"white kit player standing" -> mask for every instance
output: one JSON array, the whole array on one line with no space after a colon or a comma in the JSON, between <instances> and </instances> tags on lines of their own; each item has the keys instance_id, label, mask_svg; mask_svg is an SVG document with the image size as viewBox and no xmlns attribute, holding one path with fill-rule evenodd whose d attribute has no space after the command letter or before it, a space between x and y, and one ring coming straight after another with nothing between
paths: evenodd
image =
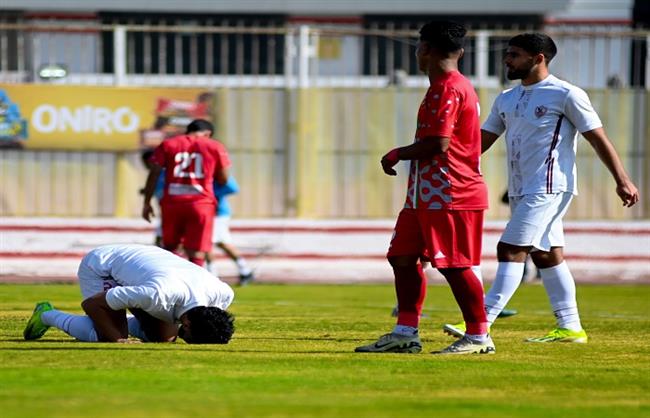
<instances>
[{"instance_id":1,"label":"white kit player standing","mask_svg":"<svg viewBox=\"0 0 650 418\"><path fill-rule=\"evenodd\" d=\"M515 36L510 40L505 59L508 80L522 79L520 85L502 92L495 101L490 114L482 127L482 152L486 151L505 131L508 161L508 192L512 215L497 246L498 266L494 283L484 299L488 322L492 324L513 295L521 281L526 257L529 252L540 273L557 321L557 327L543 337L527 339L531 342L587 342L588 337L581 324L577 305L575 282L563 257L564 237L562 220L577 189L576 161L577 133L581 133L594 149L616 181L616 192L625 206L630 207L639 200L639 192L627 174L614 148L603 129L601 121L583 90L550 74L547 66L558 50L549 36L539 33L528 33ZM464 332L464 323L454 325L444 325L445 332L461 338Z\"/></svg>"}]
</instances>

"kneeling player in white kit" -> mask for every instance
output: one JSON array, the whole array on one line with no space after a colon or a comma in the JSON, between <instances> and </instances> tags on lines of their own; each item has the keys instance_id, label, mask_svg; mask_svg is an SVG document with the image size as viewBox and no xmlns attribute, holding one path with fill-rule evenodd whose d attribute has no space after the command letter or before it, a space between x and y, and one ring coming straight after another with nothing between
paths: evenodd
<instances>
[{"instance_id":1,"label":"kneeling player in white kit","mask_svg":"<svg viewBox=\"0 0 650 418\"><path fill-rule=\"evenodd\" d=\"M539 271L557 321L557 327L542 337L526 339L530 342L587 342L588 336L582 327L578 311L575 283L563 256L564 237L562 220L577 189L576 159L577 133L581 133L611 173L616 183L616 192L625 207L632 207L639 199L639 191L627 174L619 157L604 131L602 123L583 90L550 74L547 66L558 50L550 36L539 33L527 33L512 37L504 59L509 80L521 79L521 84L504 91L496 98L490 114L482 127L482 152L486 151L504 131L508 155L509 201L512 215L497 246L498 264L495 281L484 299L488 323L492 324L513 295L520 284L528 252ZM465 325L461 323L444 325L444 332L459 338L464 335Z\"/></svg>"},{"instance_id":2,"label":"kneeling player in white kit","mask_svg":"<svg viewBox=\"0 0 650 418\"><path fill-rule=\"evenodd\" d=\"M234 332L233 318L225 309L233 302L234 292L230 287L204 269L168 251L154 246L136 245L107 245L92 250L82 259L78 272L79 283L84 301L81 305L87 316L70 314L55 310L49 302L38 303L24 331L24 339L29 340L39 339L52 325L81 341L92 342L128 342L129 335L139 338L145 342L174 342L178 335L188 343L199 344L226 344ZM127 317L126 308L134 315Z\"/></svg>"}]
</instances>

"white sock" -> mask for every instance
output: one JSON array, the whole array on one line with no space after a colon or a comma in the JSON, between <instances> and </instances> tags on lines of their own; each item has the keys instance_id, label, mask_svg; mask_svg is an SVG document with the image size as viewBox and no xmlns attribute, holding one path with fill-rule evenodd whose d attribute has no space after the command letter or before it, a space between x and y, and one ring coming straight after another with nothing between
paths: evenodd
<instances>
[{"instance_id":1,"label":"white sock","mask_svg":"<svg viewBox=\"0 0 650 418\"><path fill-rule=\"evenodd\" d=\"M540 273L556 319L558 327L578 331L582 330L577 304L575 281L565 261L560 264L549 268L540 269Z\"/></svg>"},{"instance_id":2,"label":"white sock","mask_svg":"<svg viewBox=\"0 0 650 418\"><path fill-rule=\"evenodd\" d=\"M137 338L145 342L149 341L141 327L140 323L136 317L131 315L127 315L128 331L129 335Z\"/></svg>"},{"instance_id":3,"label":"white sock","mask_svg":"<svg viewBox=\"0 0 650 418\"><path fill-rule=\"evenodd\" d=\"M248 266L244 258L240 257L235 260L235 262L238 268L239 274L243 276L249 275L252 271Z\"/></svg>"},{"instance_id":4,"label":"white sock","mask_svg":"<svg viewBox=\"0 0 650 418\"><path fill-rule=\"evenodd\" d=\"M467 334L466 332L465 336L471 340L476 342L483 343L487 342L488 340L488 334Z\"/></svg>"},{"instance_id":5,"label":"white sock","mask_svg":"<svg viewBox=\"0 0 650 418\"><path fill-rule=\"evenodd\" d=\"M51 310L43 313L41 317L44 324L50 326L56 327L71 336L81 341L88 342L98 342L98 337L92 321L88 316L82 315L76 315L70 314L56 310Z\"/></svg>"},{"instance_id":6,"label":"white sock","mask_svg":"<svg viewBox=\"0 0 650 418\"><path fill-rule=\"evenodd\" d=\"M499 314L505 307L514 294L520 283L523 273L525 263L513 262L499 262L496 274L495 280L485 298L485 307L487 314L488 323L492 325Z\"/></svg>"},{"instance_id":7,"label":"white sock","mask_svg":"<svg viewBox=\"0 0 650 418\"><path fill-rule=\"evenodd\" d=\"M472 266L471 269L472 271L481 283L482 285L483 283L483 279L482 275L481 266L479 265L475 266Z\"/></svg>"},{"instance_id":8,"label":"white sock","mask_svg":"<svg viewBox=\"0 0 650 418\"><path fill-rule=\"evenodd\" d=\"M413 327L404 325L400 325L398 324L393 328L392 333L404 336L409 336L409 337L413 336L418 335L418 328Z\"/></svg>"}]
</instances>

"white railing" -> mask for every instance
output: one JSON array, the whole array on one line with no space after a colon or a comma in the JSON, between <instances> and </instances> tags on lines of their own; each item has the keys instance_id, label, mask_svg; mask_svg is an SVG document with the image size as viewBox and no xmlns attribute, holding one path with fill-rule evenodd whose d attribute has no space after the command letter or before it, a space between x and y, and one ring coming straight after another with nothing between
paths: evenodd
<instances>
[{"instance_id":1,"label":"white railing","mask_svg":"<svg viewBox=\"0 0 650 418\"><path fill-rule=\"evenodd\" d=\"M391 84L399 84L410 88L427 86L427 79L416 72L413 53L418 35L416 31L375 29L324 27L303 25L282 27L117 25L44 23L34 24L0 23L0 83L51 83L129 86L138 85L233 87L381 87ZM575 31L566 29L549 31L559 45L559 55L551 64L554 73L586 88L650 86L650 31ZM508 38L519 32L510 30L479 30L471 31L462 70L479 87L498 87L505 81L501 61ZM39 78L39 70L48 65L58 65L67 70L67 77L56 80Z\"/></svg>"}]
</instances>

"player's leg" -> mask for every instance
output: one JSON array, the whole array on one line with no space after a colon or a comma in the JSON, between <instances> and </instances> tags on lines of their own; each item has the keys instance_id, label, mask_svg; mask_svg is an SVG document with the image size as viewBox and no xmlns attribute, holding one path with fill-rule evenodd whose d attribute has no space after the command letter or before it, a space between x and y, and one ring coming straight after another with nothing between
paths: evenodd
<instances>
[{"instance_id":1,"label":"player's leg","mask_svg":"<svg viewBox=\"0 0 650 418\"><path fill-rule=\"evenodd\" d=\"M485 298L487 317L489 324L493 323L510 300L521 283L525 266L526 258L532 247L539 242L544 233L544 227L540 219L546 217L553 208L552 201L547 200L544 195L527 195L510 198L511 210L512 215L497 246L498 265L495 279Z\"/></svg>"},{"instance_id":2,"label":"player's leg","mask_svg":"<svg viewBox=\"0 0 650 418\"><path fill-rule=\"evenodd\" d=\"M497 245L497 254L498 264L494 282L485 296L485 307L487 315L487 321L491 325L501 313L520 285L526 258L530 247L511 244L501 241Z\"/></svg>"},{"instance_id":3,"label":"player's leg","mask_svg":"<svg viewBox=\"0 0 650 418\"><path fill-rule=\"evenodd\" d=\"M129 334L137 337L147 342L174 342L178 335L178 325L165 322L150 315L146 312L140 309L129 309L137 321L129 320Z\"/></svg>"},{"instance_id":4,"label":"player's leg","mask_svg":"<svg viewBox=\"0 0 650 418\"><path fill-rule=\"evenodd\" d=\"M212 245L212 237L215 207L211 203L185 205L185 229L182 240L185 250L190 261L200 266L204 266L206 254L211 251Z\"/></svg>"},{"instance_id":5,"label":"player's leg","mask_svg":"<svg viewBox=\"0 0 650 418\"><path fill-rule=\"evenodd\" d=\"M253 272L244 258L234 244L232 244L232 237L230 231L230 216L226 215L219 215L215 219L212 238L214 245L221 249L237 266L240 285L244 285L249 283L254 280Z\"/></svg>"},{"instance_id":6,"label":"player's leg","mask_svg":"<svg viewBox=\"0 0 650 418\"><path fill-rule=\"evenodd\" d=\"M182 211L182 205L176 204L161 204L161 218L160 222L162 238L162 248L179 255L181 254L179 249L182 239L185 221L183 212Z\"/></svg>"},{"instance_id":7,"label":"player's leg","mask_svg":"<svg viewBox=\"0 0 650 418\"><path fill-rule=\"evenodd\" d=\"M81 341L92 342L98 341L98 335L92 321L88 316L71 314L54 309L49 303L38 304L24 332L25 339L33 339L40 338L49 327L54 327ZM82 297L85 299L116 286L117 284L113 279L100 276L92 269L87 266L93 263L93 258L97 256L92 251L82 259L77 273Z\"/></svg>"},{"instance_id":8,"label":"player's leg","mask_svg":"<svg viewBox=\"0 0 650 418\"><path fill-rule=\"evenodd\" d=\"M426 279L419 261L424 249L424 244L419 227L419 222L413 210L406 209L401 211L398 217L388 252L387 257L394 271L395 287L398 303L397 323L391 332L382 336L375 343L355 348L356 352L388 352L417 353L422 350L418 329L422 305L426 292Z\"/></svg>"},{"instance_id":9,"label":"player's leg","mask_svg":"<svg viewBox=\"0 0 650 418\"><path fill-rule=\"evenodd\" d=\"M423 233L427 241L427 250L429 254L435 254L431 261L444 276L449 284L453 294L462 313L467 327L465 335L459 340L437 353L442 354L490 354L495 352L495 347L488 333L488 327L484 304L484 292L482 284L471 267L480 264L482 241L483 211L436 211L426 215L428 222L421 222L428 227Z\"/></svg>"},{"instance_id":10,"label":"player's leg","mask_svg":"<svg viewBox=\"0 0 650 418\"><path fill-rule=\"evenodd\" d=\"M544 244L550 246L549 251L532 251L531 256L541 275L543 283L551 304L557 323L557 328L544 337L528 339L533 342L551 342L555 341L568 342L587 342L588 337L581 324L577 303L575 282L563 256L564 237L562 219L568 208L572 198L571 194L565 193L560 196L560 201L555 214L550 221Z\"/></svg>"},{"instance_id":11,"label":"player's leg","mask_svg":"<svg viewBox=\"0 0 650 418\"><path fill-rule=\"evenodd\" d=\"M504 308L497 317L501 318L508 317L516 315L518 313L517 310ZM481 265L476 265L471 267L471 268L475 275L481 283L482 285L483 283L483 279ZM463 325L464 327L464 322Z\"/></svg>"}]
</instances>

